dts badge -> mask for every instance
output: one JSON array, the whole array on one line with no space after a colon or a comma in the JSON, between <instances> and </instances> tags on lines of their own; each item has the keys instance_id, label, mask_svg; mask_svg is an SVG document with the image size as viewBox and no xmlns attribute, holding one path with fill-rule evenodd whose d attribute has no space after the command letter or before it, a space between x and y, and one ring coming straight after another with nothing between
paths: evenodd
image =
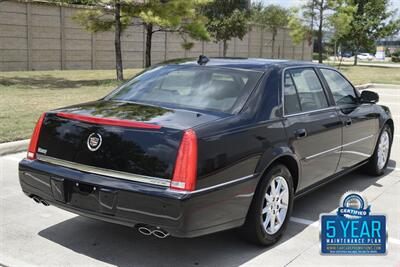
<instances>
[{"instance_id":1,"label":"dts badge","mask_svg":"<svg viewBox=\"0 0 400 267\"><path fill-rule=\"evenodd\" d=\"M386 217L383 215L370 215L370 207L366 199L358 192L347 192L342 197L336 215L332 214L321 214L320 219L321 227L320 231L321 247L321 254L359 254L363 255L368 254L386 254L386 242L387 238L386 223Z\"/></svg>"}]
</instances>

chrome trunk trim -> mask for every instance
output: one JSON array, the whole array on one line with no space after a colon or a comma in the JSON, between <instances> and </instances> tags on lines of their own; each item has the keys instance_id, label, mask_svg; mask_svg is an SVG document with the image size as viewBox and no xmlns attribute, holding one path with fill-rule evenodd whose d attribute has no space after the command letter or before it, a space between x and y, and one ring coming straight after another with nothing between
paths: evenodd
<instances>
[{"instance_id":1,"label":"chrome trunk trim","mask_svg":"<svg viewBox=\"0 0 400 267\"><path fill-rule=\"evenodd\" d=\"M106 176L121 179L138 182L149 184L157 185L167 187L169 187L171 181L167 179L154 177L146 176L118 171L106 169L101 168L82 164L68 161L64 160L43 155L37 154L37 159L40 161L77 170L84 172Z\"/></svg>"}]
</instances>

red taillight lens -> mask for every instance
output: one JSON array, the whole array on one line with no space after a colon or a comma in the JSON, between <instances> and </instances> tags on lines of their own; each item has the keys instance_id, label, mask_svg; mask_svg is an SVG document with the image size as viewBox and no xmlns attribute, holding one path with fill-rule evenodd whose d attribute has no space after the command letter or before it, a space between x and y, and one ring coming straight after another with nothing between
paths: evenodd
<instances>
[{"instance_id":1,"label":"red taillight lens","mask_svg":"<svg viewBox=\"0 0 400 267\"><path fill-rule=\"evenodd\" d=\"M184 132L176 160L174 173L173 178L171 182L170 188L180 190L191 191L195 189L196 180L197 172L197 140L196 133L191 129Z\"/></svg>"},{"instance_id":2,"label":"red taillight lens","mask_svg":"<svg viewBox=\"0 0 400 267\"><path fill-rule=\"evenodd\" d=\"M38 146L38 140L42 124L44 120L46 114L44 112L39 119L35 127L31 138L29 147L28 149L27 158L32 160L36 159L36 154Z\"/></svg>"}]
</instances>

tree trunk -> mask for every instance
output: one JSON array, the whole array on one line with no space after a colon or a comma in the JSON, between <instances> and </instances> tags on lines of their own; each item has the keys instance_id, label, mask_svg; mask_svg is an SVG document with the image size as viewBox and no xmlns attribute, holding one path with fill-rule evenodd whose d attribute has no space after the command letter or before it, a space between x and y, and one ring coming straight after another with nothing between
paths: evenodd
<instances>
[{"instance_id":1,"label":"tree trunk","mask_svg":"<svg viewBox=\"0 0 400 267\"><path fill-rule=\"evenodd\" d=\"M117 79L121 81L123 80L123 65L122 61L121 42L121 13L121 7L120 0L115 0L115 47L116 71Z\"/></svg>"},{"instance_id":2,"label":"tree trunk","mask_svg":"<svg viewBox=\"0 0 400 267\"><path fill-rule=\"evenodd\" d=\"M319 63L322 63L323 61L322 41L323 33L323 8L324 0L321 0L319 10L319 23L317 40L318 50L318 59Z\"/></svg>"},{"instance_id":3,"label":"tree trunk","mask_svg":"<svg viewBox=\"0 0 400 267\"><path fill-rule=\"evenodd\" d=\"M334 63L335 63L337 56L337 42L335 39L334 44Z\"/></svg>"},{"instance_id":4,"label":"tree trunk","mask_svg":"<svg viewBox=\"0 0 400 267\"><path fill-rule=\"evenodd\" d=\"M274 50L275 42L276 34L278 33L273 32L272 38L272 42L271 46L272 44L271 53L272 59L276 58L275 57Z\"/></svg>"},{"instance_id":5,"label":"tree trunk","mask_svg":"<svg viewBox=\"0 0 400 267\"><path fill-rule=\"evenodd\" d=\"M358 63L358 53L359 49L357 47L354 52L354 65L355 67Z\"/></svg>"},{"instance_id":6,"label":"tree trunk","mask_svg":"<svg viewBox=\"0 0 400 267\"><path fill-rule=\"evenodd\" d=\"M223 57L226 57L227 53L228 45L227 40L223 40Z\"/></svg>"},{"instance_id":7,"label":"tree trunk","mask_svg":"<svg viewBox=\"0 0 400 267\"><path fill-rule=\"evenodd\" d=\"M151 56L152 42L153 28L153 24L149 23L150 24L146 24L146 43L145 60L145 67L147 68L151 66Z\"/></svg>"}]
</instances>

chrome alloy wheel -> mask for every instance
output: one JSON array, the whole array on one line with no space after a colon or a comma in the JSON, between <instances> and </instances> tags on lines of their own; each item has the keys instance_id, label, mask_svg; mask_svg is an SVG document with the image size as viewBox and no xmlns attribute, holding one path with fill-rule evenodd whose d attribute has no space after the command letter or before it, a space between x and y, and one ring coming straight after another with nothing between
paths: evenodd
<instances>
[{"instance_id":1,"label":"chrome alloy wheel","mask_svg":"<svg viewBox=\"0 0 400 267\"><path fill-rule=\"evenodd\" d=\"M389 150L390 146L390 140L389 133L385 130L381 134L378 146L378 154L377 152L378 159L377 163L378 165L378 169L380 170L384 168L388 159Z\"/></svg>"},{"instance_id":2,"label":"chrome alloy wheel","mask_svg":"<svg viewBox=\"0 0 400 267\"><path fill-rule=\"evenodd\" d=\"M289 199L289 189L288 184L285 179L281 176L277 176L272 179L269 185L265 194L263 207L262 212L262 220L264 228L267 233L271 235L275 234L282 226L285 220L288 211Z\"/></svg>"}]
</instances>

